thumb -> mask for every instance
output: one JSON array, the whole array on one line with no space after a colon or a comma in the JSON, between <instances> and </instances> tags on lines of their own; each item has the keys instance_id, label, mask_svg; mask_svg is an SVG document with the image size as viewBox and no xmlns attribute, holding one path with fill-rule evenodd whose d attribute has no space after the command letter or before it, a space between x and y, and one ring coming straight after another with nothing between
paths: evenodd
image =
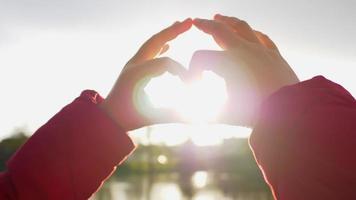
<instances>
[{"instance_id":1,"label":"thumb","mask_svg":"<svg viewBox=\"0 0 356 200\"><path fill-rule=\"evenodd\" d=\"M190 76L193 80L197 78L200 78L203 72L206 71L211 71L224 78L225 78L229 75L229 71L233 70L229 68L235 68L236 63L231 59L229 54L225 51L203 50L199 50L194 53L189 66L189 72Z\"/></svg>"}]
</instances>

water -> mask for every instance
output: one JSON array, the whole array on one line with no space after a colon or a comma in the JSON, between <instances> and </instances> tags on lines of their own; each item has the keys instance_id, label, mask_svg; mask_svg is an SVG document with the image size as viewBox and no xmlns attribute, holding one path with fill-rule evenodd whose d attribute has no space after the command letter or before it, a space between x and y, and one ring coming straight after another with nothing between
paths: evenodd
<instances>
[{"instance_id":1,"label":"water","mask_svg":"<svg viewBox=\"0 0 356 200\"><path fill-rule=\"evenodd\" d=\"M232 175L223 173L217 174L205 171L198 171L191 174L168 173L136 175L124 176L126 175L121 175L112 178L105 183L100 191L93 196L90 200L163 200L272 200L270 193L266 188L255 188L255 190L247 189L237 181L239 178Z\"/></svg>"}]
</instances>

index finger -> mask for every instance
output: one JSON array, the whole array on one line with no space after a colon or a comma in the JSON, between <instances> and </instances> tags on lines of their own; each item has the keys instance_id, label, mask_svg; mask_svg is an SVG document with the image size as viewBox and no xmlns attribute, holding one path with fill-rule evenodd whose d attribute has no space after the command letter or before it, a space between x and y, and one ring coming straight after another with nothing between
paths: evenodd
<instances>
[{"instance_id":1,"label":"index finger","mask_svg":"<svg viewBox=\"0 0 356 200\"><path fill-rule=\"evenodd\" d=\"M190 78L194 80L194 79L202 77L201 76L203 71L212 71L217 74L224 77L227 74L223 71L226 71L226 63L228 59L227 53L225 51L205 50L199 50L195 52L194 51L189 67L189 72Z\"/></svg>"},{"instance_id":2,"label":"index finger","mask_svg":"<svg viewBox=\"0 0 356 200\"><path fill-rule=\"evenodd\" d=\"M194 18L194 24L197 28L210 35L211 35L222 49L228 49L233 48L239 46L243 42L241 38L235 34L231 28L225 24L215 20L211 20L203 19L196 18L195 20Z\"/></svg>"},{"instance_id":3,"label":"index finger","mask_svg":"<svg viewBox=\"0 0 356 200\"><path fill-rule=\"evenodd\" d=\"M234 17L229 17L218 14L214 16L214 18L215 20L223 23L229 26L238 34L243 38L251 42L258 43L259 41L254 33L252 29L248 23L244 21Z\"/></svg>"},{"instance_id":4,"label":"index finger","mask_svg":"<svg viewBox=\"0 0 356 200\"><path fill-rule=\"evenodd\" d=\"M155 58L155 56L159 53L166 43L174 39L179 35L185 32L191 28L192 24L192 20L193 19L189 18L181 22L177 22L165 29L154 35L148 40L144 43L135 55L129 62L129 63L133 63L137 64Z\"/></svg>"}]
</instances>

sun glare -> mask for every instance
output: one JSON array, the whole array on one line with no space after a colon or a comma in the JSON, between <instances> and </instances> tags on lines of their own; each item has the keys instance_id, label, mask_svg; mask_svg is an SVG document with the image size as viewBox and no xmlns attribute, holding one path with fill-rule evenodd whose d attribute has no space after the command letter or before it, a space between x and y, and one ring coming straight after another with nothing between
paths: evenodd
<instances>
[{"instance_id":1,"label":"sun glare","mask_svg":"<svg viewBox=\"0 0 356 200\"><path fill-rule=\"evenodd\" d=\"M192 177L192 181L193 185L197 188L202 188L206 186L208 181L208 173L205 171L197 171L197 173L196 171Z\"/></svg>"},{"instance_id":2,"label":"sun glare","mask_svg":"<svg viewBox=\"0 0 356 200\"><path fill-rule=\"evenodd\" d=\"M195 123L213 121L218 115L227 99L226 89L224 80L222 78L211 72L204 72L201 80L196 81L188 84L184 83L176 77L167 73L160 77L154 79L146 86L145 90L148 95L151 102L156 108L170 108L175 110L180 113L183 119Z\"/></svg>"},{"instance_id":3,"label":"sun glare","mask_svg":"<svg viewBox=\"0 0 356 200\"><path fill-rule=\"evenodd\" d=\"M190 139L196 146L203 146L218 145L223 143L225 139L234 138L246 138L250 134L251 130L246 128L219 124L212 124L208 122L215 122L228 98L224 79L211 71L207 71L202 74L201 79L194 82L184 83L180 78L169 73L166 73L158 77L152 79L144 89L154 107L159 108L168 108L173 109L179 113L183 119L191 123L187 124L159 124L133 131L131 133L137 140L137 142L144 144L162 144L170 146L180 145ZM220 49L214 41L207 35L202 35L200 31L193 27L190 31L170 42L170 50L163 55L173 58L179 62L184 66L189 66L194 52L199 49L218 50Z\"/></svg>"},{"instance_id":4,"label":"sun glare","mask_svg":"<svg viewBox=\"0 0 356 200\"><path fill-rule=\"evenodd\" d=\"M187 140L191 140L196 146L207 146L218 145L223 143L225 139L236 138L246 138L251 134L251 129L243 127L236 126L232 126L220 124L159 124L148 127L150 128L143 128L135 130L130 132L130 135L134 138L137 143L148 145L149 144L160 144L164 145L173 146L179 145L187 141Z\"/></svg>"},{"instance_id":5,"label":"sun glare","mask_svg":"<svg viewBox=\"0 0 356 200\"><path fill-rule=\"evenodd\" d=\"M157 158L158 163L162 164L162 165L166 164L168 160L167 156L163 155L159 155Z\"/></svg>"}]
</instances>

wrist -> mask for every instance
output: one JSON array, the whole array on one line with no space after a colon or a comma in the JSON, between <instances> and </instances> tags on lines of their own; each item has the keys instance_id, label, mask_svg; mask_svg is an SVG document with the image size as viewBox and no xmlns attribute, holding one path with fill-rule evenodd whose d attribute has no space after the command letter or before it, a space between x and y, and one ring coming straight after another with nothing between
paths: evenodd
<instances>
[{"instance_id":1,"label":"wrist","mask_svg":"<svg viewBox=\"0 0 356 200\"><path fill-rule=\"evenodd\" d=\"M100 109L106 113L117 125L126 131L128 131L127 128L123 122L122 117L119 116L121 115L120 112L121 112L119 108L114 104L113 103L110 99L106 98L108 99L106 99L98 105Z\"/></svg>"}]
</instances>

